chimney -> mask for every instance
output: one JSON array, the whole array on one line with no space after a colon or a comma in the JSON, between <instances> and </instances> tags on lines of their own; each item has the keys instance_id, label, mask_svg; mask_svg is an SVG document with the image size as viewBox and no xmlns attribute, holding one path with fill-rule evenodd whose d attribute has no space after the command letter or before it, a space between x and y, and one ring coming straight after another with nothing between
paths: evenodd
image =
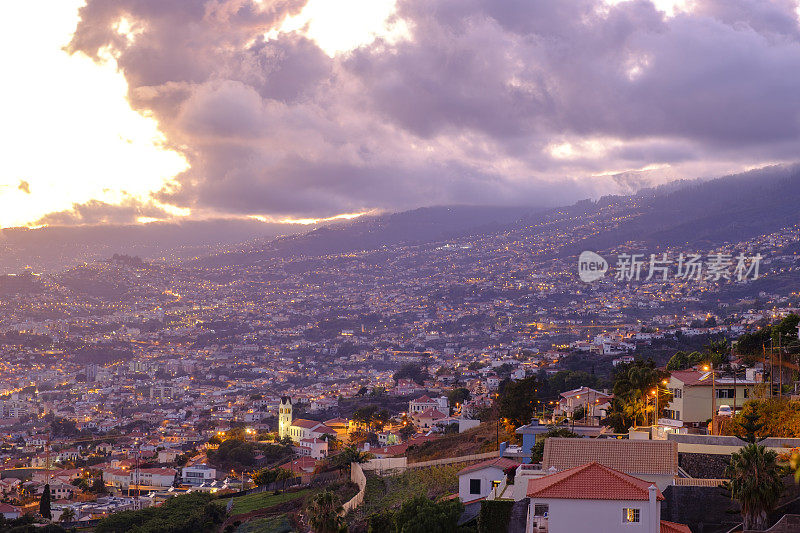
<instances>
[{"instance_id":1,"label":"chimney","mask_svg":"<svg viewBox=\"0 0 800 533\"><path fill-rule=\"evenodd\" d=\"M649 505L648 513L649 521L648 533L660 533L660 506L657 498L658 490L655 485L651 485L648 487Z\"/></svg>"}]
</instances>

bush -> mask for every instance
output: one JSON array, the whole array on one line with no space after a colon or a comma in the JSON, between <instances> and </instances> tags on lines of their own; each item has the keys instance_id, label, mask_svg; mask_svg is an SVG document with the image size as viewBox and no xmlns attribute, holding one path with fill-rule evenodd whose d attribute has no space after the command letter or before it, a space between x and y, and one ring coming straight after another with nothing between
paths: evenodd
<instances>
[{"instance_id":1,"label":"bush","mask_svg":"<svg viewBox=\"0 0 800 533\"><path fill-rule=\"evenodd\" d=\"M480 512L478 518L478 533L492 533L498 531L507 531L511 512L514 502L506 500L486 500L481 502Z\"/></svg>"},{"instance_id":2,"label":"bush","mask_svg":"<svg viewBox=\"0 0 800 533\"><path fill-rule=\"evenodd\" d=\"M213 502L214 495L198 493L191 493L171 498L159 507L151 507L138 511L126 511L113 514L101 521L96 528L96 533L157 533L167 531L174 533L194 533L215 532L224 520L225 509Z\"/></svg>"}]
</instances>

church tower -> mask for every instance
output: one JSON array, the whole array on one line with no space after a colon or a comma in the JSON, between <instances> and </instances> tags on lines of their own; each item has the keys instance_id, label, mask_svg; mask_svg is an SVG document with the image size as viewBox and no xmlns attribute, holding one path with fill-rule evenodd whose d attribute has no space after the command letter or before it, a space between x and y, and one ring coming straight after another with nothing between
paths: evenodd
<instances>
[{"instance_id":1,"label":"church tower","mask_svg":"<svg viewBox=\"0 0 800 533\"><path fill-rule=\"evenodd\" d=\"M289 436L289 428L292 423L292 403L290 397L282 397L279 407L278 420L278 434L281 439Z\"/></svg>"}]
</instances>

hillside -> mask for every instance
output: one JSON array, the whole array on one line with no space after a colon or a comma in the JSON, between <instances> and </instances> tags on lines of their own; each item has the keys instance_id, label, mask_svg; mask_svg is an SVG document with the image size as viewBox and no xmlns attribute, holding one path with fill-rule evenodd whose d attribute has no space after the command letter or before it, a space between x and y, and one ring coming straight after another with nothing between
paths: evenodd
<instances>
[{"instance_id":1,"label":"hillside","mask_svg":"<svg viewBox=\"0 0 800 533\"><path fill-rule=\"evenodd\" d=\"M363 217L351 222L324 226L304 234L276 239L261 246L255 246L248 250L224 253L199 260L200 264L207 266L240 264L245 265L275 257L304 256L318 256L366 250L375 250L385 247L399 245L416 245L448 240L471 235L492 234L510 227L517 221L542 211L542 209L533 207L483 206L447 206L421 208L405 212Z\"/></svg>"},{"instance_id":2,"label":"hillside","mask_svg":"<svg viewBox=\"0 0 800 533\"><path fill-rule=\"evenodd\" d=\"M431 441L427 441L420 445L413 445L409 447L406 454L409 462L417 462L476 454L497 450L497 429L494 422L485 422L476 427L463 433L449 434ZM500 441L507 440L502 427L500 427Z\"/></svg>"},{"instance_id":3,"label":"hillside","mask_svg":"<svg viewBox=\"0 0 800 533\"><path fill-rule=\"evenodd\" d=\"M246 249L225 252L199 260L202 265L245 265L280 257L315 257L359 251L380 250L387 247L477 242L484 238L512 238L533 239L545 233L570 235L552 250L552 257L568 257L587 249L605 250L633 240L642 243L651 250L678 244L706 250L721 243L746 239L800 223L800 165L782 167L775 166L706 181L681 180L630 196L608 196L553 209L522 207L455 206L423 208L405 212L360 218L355 221L324 226L307 233L254 244Z\"/></svg>"}]
</instances>

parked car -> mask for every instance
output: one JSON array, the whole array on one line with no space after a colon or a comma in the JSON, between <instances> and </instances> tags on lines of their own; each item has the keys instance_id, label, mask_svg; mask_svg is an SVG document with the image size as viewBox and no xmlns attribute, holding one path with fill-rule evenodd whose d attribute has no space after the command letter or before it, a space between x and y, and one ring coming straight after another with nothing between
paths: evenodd
<instances>
[{"instance_id":1,"label":"parked car","mask_svg":"<svg viewBox=\"0 0 800 533\"><path fill-rule=\"evenodd\" d=\"M721 405L718 409L717 415L720 416L732 416L733 414L732 408L728 405Z\"/></svg>"}]
</instances>

